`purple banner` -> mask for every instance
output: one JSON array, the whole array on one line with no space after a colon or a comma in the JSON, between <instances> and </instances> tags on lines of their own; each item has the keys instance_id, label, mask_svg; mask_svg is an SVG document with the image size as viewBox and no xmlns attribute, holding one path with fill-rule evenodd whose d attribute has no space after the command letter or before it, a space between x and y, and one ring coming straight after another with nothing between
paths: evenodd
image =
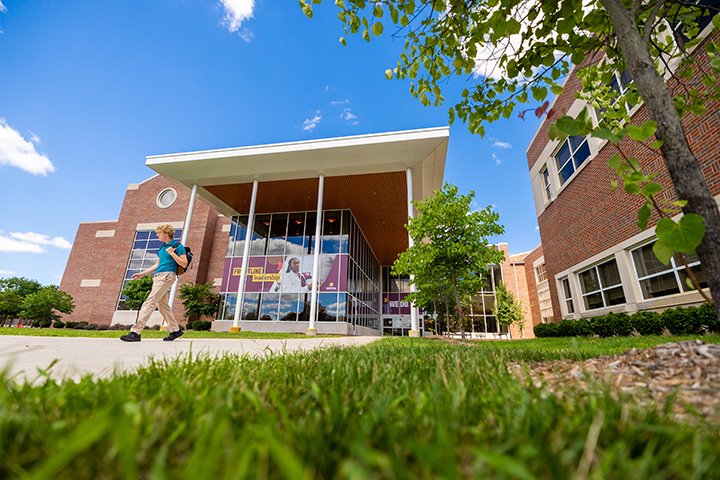
<instances>
[{"instance_id":1,"label":"purple banner","mask_svg":"<svg viewBox=\"0 0 720 480\"><path fill-rule=\"evenodd\" d=\"M245 293L271 292L276 293L297 293L310 292L312 287L312 269L313 255L290 255L288 256L257 256L248 258L248 269L245 286ZM319 259L318 278L320 279L318 292L326 292L345 291L347 287L348 255L333 255L321 254ZM242 258L225 258L222 287L223 292L237 292L242 264Z\"/></svg>"},{"instance_id":2,"label":"purple banner","mask_svg":"<svg viewBox=\"0 0 720 480\"><path fill-rule=\"evenodd\" d=\"M408 293L383 293L383 314L388 315L409 315L411 312L410 303L404 300Z\"/></svg>"}]
</instances>

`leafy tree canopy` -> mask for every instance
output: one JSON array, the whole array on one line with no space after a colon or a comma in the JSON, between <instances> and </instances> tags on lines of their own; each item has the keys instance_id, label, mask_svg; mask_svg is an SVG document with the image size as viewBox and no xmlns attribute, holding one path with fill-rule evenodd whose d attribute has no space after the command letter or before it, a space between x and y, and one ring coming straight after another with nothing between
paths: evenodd
<instances>
[{"instance_id":1,"label":"leafy tree canopy","mask_svg":"<svg viewBox=\"0 0 720 480\"><path fill-rule=\"evenodd\" d=\"M453 77L472 78L448 110L450 124L459 117L472 132L483 136L486 123L509 117L523 104L536 103L536 115L550 114L548 96L562 94L564 81L574 65L582 86L577 96L602 113L600 121L595 123L586 109L577 117L561 116L550 131L551 137L562 140L565 136L591 134L616 145L626 137L662 154L679 201L663 204L658 195L663 187L654 180L656 174L642 171L638 160L620 153L610 164L623 181L626 192L644 197L645 205L638 211L638 226L645 229L653 211L662 221L657 230L656 256L666 265L674 254L686 255L698 251L713 298L720 298L720 213L686 137L680 118L687 114L702 115L710 102L720 99L720 50L715 33L720 24L720 16L712 17L713 33L707 42L697 34L717 10L710 2L687 2L683 0L561 0L554 2L535 0L335 0L339 19L347 34L360 34L366 41L387 31L386 24L394 26L393 36L406 39L396 67L386 69L385 76L410 81L410 93L426 105L443 105L443 92ZM649 120L638 126L631 123L631 111L642 101L647 107ZM624 93L610 86L625 71L633 80ZM313 6L305 0L299 0L304 13L312 18ZM681 208L687 219L675 221L672 217Z\"/></svg>"},{"instance_id":2,"label":"leafy tree canopy","mask_svg":"<svg viewBox=\"0 0 720 480\"><path fill-rule=\"evenodd\" d=\"M424 305L430 305L434 297L442 301L453 299L457 311L461 318L461 332L464 336L461 298L477 292L490 265L501 262L505 255L489 242L489 237L503 234L504 228L498 223L499 215L489 207L473 211L471 205L475 194L460 195L456 186L447 184L425 200L413 202L419 216L411 218L406 228L414 244L399 256L393 266L393 273L411 275L411 282L419 291L409 294L409 300Z\"/></svg>"},{"instance_id":3,"label":"leafy tree canopy","mask_svg":"<svg viewBox=\"0 0 720 480\"><path fill-rule=\"evenodd\" d=\"M71 296L54 285L50 285L44 287L33 293L26 296L23 301L21 315L24 318L31 320L45 322L48 326L51 321L57 320L61 317L57 312L65 314L71 314L75 307L74 301Z\"/></svg>"},{"instance_id":4,"label":"leafy tree canopy","mask_svg":"<svg viewBox=\"0 0 720 480\"><path fill-rule=\"evenodd\" d=\"M12 277L0 279L0 320L9 320L19 318L22 310L23 301L25 297L40 290L42 286L39 282L21 277Z\"/></svg>"},{"instance_id":5,"label":"leafy tree canopy","mask_svg":"<svg viewBox=\"0 0 720 480\"><path fill-rule=\"evenodd\" d=\"M139 310L142 305L147 298L152 288L153 280L151 276L145 276L137 279L129 280L122 292L122 294L125 298L125 305L131 310Z\"/></svg>"},{"instance_id":6,"label":"leafy tree canopy","mask_svg":"<svg viewBox=\"0 0 720 480\"><path fill-rule=\"evenodd\" d=\"M493 314L497 319L500 324L508 326L518 325L522 331L524 320L524 314L522 304L519 300L516 300L512 293L508 290L504 283L499 282L496 288L496 302L493 310Z\"/></svg>"}]
</instances>

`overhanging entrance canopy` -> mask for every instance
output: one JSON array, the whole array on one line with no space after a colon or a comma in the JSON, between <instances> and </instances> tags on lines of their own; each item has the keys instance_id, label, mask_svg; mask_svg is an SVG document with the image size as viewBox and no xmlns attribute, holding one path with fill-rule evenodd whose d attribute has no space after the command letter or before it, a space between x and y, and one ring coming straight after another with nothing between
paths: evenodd
<instances>
[{"instance_id":1,"label":"overhanging entrance canopy","mask_svg":"<svg viewBox=\"0 0 720 480\"><path fill-rule=\"evenodd\" d=\"M408 245L407 233L403 226L407 221L406 169L411 168L413 177L413 200L422 199L441 187L449 137L449 127L435 128L315 140L151 156L146 157L146 165L161 175L189 188L197 183L199 196L228 216L248 213L253 180L259 180L256 213L264 213L315 210L317 199L318 176L325 175L323 210L350 208L381 265L391 264Z\"/></svg>"}]
</instances>

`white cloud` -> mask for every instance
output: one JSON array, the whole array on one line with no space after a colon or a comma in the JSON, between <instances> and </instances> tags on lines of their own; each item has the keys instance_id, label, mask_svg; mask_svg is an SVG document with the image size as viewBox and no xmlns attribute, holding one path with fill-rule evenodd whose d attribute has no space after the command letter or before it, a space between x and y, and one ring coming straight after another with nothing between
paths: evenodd
<instances>
[{"instance_id":1,"label":"white cloud","mask_svg":"<svg viewBox=\"0 0 720 480\"><path fill-rule=\"evenodd\" d=\"M255 0L219 0L225 10L226 14L223 20L223 24L227 27L230 32L235 32L239 30L242 23L243 22L253 17L254 4Z\"/></svg>"},{"instance_id":2,"label":"white cloud","mask_svg":"<svg viewBox=\"0 0 720 480\"><path fill-rule=\"evenodd\" d=\"M245 28L238 32L238 34L242 40L248 43L252 41L254 39L254 35L249 29Z\"/></svg>"},{"instance_id":3,"label":"white cloud","mask_svg":"<svg viewBox=\"0 0 720 480\"><path fill-rule=\"evenodd\" d=\"M349 122L353 125L357 125L358 123L358 117L352 113L350 108L345 108L341 114L340 117L345 120Z\"/></svg>"},{"instance_id":4,"label":"white cloud","mask_svg":"<svg viewBox=\"0 0 720 480\"><path fill-rule=\"evenodd\" d=\"M535 231L539 231L539 226L535 226L534 229Z\"/></svg>"},{"instance_id":5,"label":"white cloud","mask_svg":"<svg viewBox=\"0 0 720 480\"><path fill-rule=\"evenodd\" d=\"M0 276L8 276L15 275L15 272L10 270L0 269ZM2 6L0 3L0 7Z\"/></svg>"},{"instance_id":6,"label":"white cloud","mask_svg":"<svg viewBox=\"0 0 720 480\"><path fill-rule=\"evenodd\" d=\"M72 245L70 242L61 237L55 237L51 238L47 235L36 233L31 231L26 233L14 232L10 233L10 237L17 240L38 245L47 245L63 249L70 249Z\"/></svg>"},{"instance_id":7,"label":"white cloud","mask_svg":"<svg viewBox=\"0 0 720 480\"><path fill-rule=\"evenodd\" d=\"M1 0L0 1L0 12L4 12L8 10L7 9L3 4Z\"/></svg>"},{"instance_id":8,"label":"white cloud","mask_svg":"<svg viewBox=\"0 0 720 480\"><path fill-rule=\"evenodd\" d=\"M497 139L495 139L493 145L493 147L503 149L507 149L512 148L512 145L509 143L501 141Z\"/></svg>"},{"instance_id":9,"label":"white cloud","mask_svg":"<svg viewBox=\"0 0 720 480\"><path fill-rule=\"evenodd\" d=\"M45 249L39 245L27 242L17 240L4 236L0 235L0 252L25 253L46 253Z\"/></svg>"},{"instance_id":10,"label":"white cloud","mask_svg":"<svg viewBox=\"0 0 720 480\"><path fill-rule=\"evenodd\" d=\"M8 125L4 118L0 118L0 165L7 165L19 168L35 175L46 175L55 171L55 167L46 156L37 152L33 143L36 138L39 143L39 138L33 134L30 141L26 140L18 132Z\"/></svg>"},{"instance_id":11,"label":"white cloud","mask_svg":"<svg viewBox=\"0 0 720 480\"><path fill-rule=\"evenodd\" d=\"M496 154L496 153L493 152L491 155L492 159L495 160L496 165L501 165L502 161Z\"/></svg>"},{"instance_id":12,"label":"white cloud","mask_svg":"<svg viewBox=\"0 0 720 480\"><path fill-rule=\"evenodd\" d=\"M304 120L302 130L310 132L315 129L318 124L320 123L321 119L320 111L318 110L313 118L308 118Z\"/></svg>"},{"instance_id":13,"label":"white cloud","mask_svg":"<svg viewBox=\"0 0 720 480\"><path fill-rule=\"evenodd\" d=\"M340 99L338 100L332 100L330 103L330 105L335 106L345 105L350 103L351 102L347 99Z\"/></svg>"}]
</instances>

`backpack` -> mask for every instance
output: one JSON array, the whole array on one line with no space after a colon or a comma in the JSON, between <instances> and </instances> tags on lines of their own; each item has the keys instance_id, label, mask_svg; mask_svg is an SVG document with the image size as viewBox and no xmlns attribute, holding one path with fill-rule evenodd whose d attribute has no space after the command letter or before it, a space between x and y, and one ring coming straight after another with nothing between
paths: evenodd
<instances>
[{"instance_id":1,"label":"backpack","mask_svg":"<svg viewBox=\"0 0 720 480\"><path fill-rule=\"evenodd\" d=\"M186 246L185 247L186 253L187 263L186 267L181 267L183 266L177 265L176 275L181 275L185 273L190 267L193 256L193 254L190 247ZM179 241L175 246L180 245Z\"/></svg>"}]
</instances>

